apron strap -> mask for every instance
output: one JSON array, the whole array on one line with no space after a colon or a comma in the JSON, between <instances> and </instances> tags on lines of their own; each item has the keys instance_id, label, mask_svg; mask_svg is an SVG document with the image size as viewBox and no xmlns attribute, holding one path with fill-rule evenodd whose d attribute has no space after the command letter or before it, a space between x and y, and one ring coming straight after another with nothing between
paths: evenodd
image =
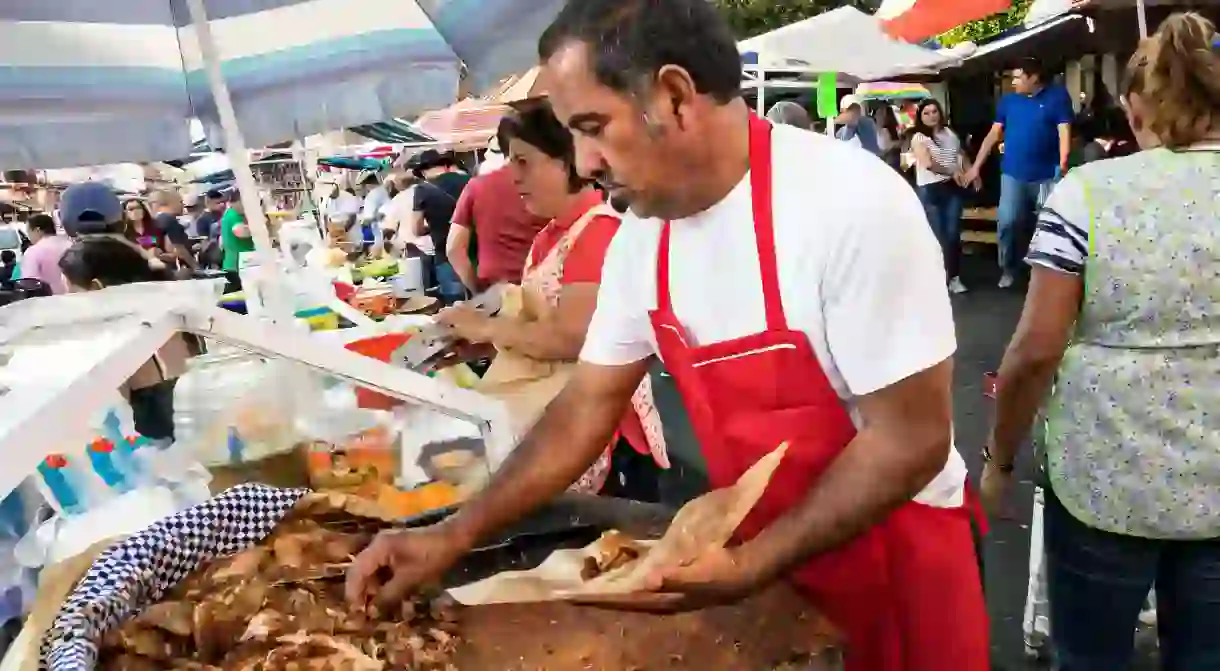
<instances>
[{"instance_id":1,"label":"apron strap","mask_svg":"<svg viewBox=\"0 0 1220 671\"><path fill-rule=\"evenodd\" d=\"M749 138L751 193L755 235L766 318L767 330L788 330L780 293L775 246L772 188L772 124L751 113L749 120ZM658 246L657 269L657 308L662 311L672 311L672 305L669 278L671 221L664 221Z\"/></svg>"},{"instance_id":2,"label":"apron strap","mask_svg":"<svg viewBox=\"0 0 1220 671\"><path fill-rule=\"evenodd\" d=\"M751 192L755 234L767 325L769 331L788 330L783 308L778 277L773 212L772 176L773 172L771 139L773 127L771 123L752 114L750 120Z\"/></svg>"}]
</instances>

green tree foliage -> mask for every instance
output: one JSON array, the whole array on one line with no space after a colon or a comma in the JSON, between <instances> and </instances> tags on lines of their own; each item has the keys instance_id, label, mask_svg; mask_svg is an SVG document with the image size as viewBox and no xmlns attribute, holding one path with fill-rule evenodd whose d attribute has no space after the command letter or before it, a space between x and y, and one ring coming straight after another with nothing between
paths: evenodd
<instances>
[{"instance_id":1,"label":"green tree foliage","mask_svg":"<svg viewBox=\"0 0 1220 671\"><path fill-rule=\"evenodd\" d=\"M845 5L855 6L867 12L875 11L879 0L712 0L724 12L739 39L755 36Z\"/></svg>"},{"instance_id":2,"label":"green tree foliage","mask_svg":"<svg viewBox=\"0 0 1220 671\"><path fill-rule=\"evenodd\" d=\"M949 47L965 42L979 42L1017 26L1023 22L1033 0L1015 0L1010 8L1002 12L967 23L944 33L937 38L942 46Z\"/></svg>"}]
</instances>

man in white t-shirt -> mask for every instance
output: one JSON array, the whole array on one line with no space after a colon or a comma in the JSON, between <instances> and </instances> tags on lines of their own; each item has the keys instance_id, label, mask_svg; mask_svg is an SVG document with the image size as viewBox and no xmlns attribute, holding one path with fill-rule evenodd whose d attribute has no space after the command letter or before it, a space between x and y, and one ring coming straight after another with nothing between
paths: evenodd
<instances>
[{"instance_id":1,"label":"man in white t-shirt","mask_svg":"<svg viewBox=\"0 0 1220 671\"><path fill-rule=\"evenodd\" d=\"M656 355L663 361L683 398L715 487L726 487L783 443L787 448L764 496L737 530L738 546L708 549L675 565L658 565L646 592L596 600L604 605L655 610L691 609L737 601L786 577L847 635L847 668L856 671L982 671L989 668L988 628L965 488L966 466L952 445L951 377L956 337L940 251L913 190L884 163L839 141L754 118L739 93L741 66L733 37L712 3L701 0L571 0L539 45L555 113L574 133L578 169L607 188L614 203L631 207L606 257L598 303L576 373L486 488L440 527L380 538L358 558L349 576L348 596L357 601L374 594L384 599L439 574L479 541L558 495L595 459ZM394 577L383 586L374 575L388 566Z\"/></svg>"}]
</instances>

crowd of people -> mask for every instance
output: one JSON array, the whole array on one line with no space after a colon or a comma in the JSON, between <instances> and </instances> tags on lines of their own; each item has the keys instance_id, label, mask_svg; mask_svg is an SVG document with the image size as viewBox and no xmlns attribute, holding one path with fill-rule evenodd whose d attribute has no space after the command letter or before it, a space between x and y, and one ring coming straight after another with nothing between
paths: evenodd
<instances>
[{"instance_id":1,"label":"crowd of people","mask_svg":"<svg viewBox=\"0 0 1220 671\"><path fill-rule=\"evenodd\" d=\"M648 372L659 358L682 398L715 487L728 486L760 458L787 443L785 459L734 543L659 568L646 591L599 604L669 613L734 602L787 578L842 630L850 671L975 671L990 668L989 627L978 554L982 509L995 514L1011 486L1018 450L1034 426L1043 488L1050 638L1063 671L1113 671L1129 665L1137 617L1150 590L1155 590L1164 669L1220 670L1220 639L1213 636L1220 586L1220 316L1220 233L1220 57L1215 26L1194 13L1173 15L1132 56L1116 107L1082 122L1036 60L1021 61L980 150L971 154L936 99L921 101L906 129L887 105L870 117L854 96L843 99L835 138L811 132L806 110L789 102L759 120L740 97L741 61L728 25L706 0L588 0L568 3L538 45L547 98L519 104L502 119L487 169L472 177L452 154L426 150L387 178L362 174L350 188L327 182L322 209L327 235L347 249L425 257L446 309L436 318L464 342L463 356L503 363L513 356L544 364L566 380L491 483L453 516L433 527L381 535L352 564L345 589L352 602L393 601L436 578L481 541L568 489L656 501L668 456ZM213 263L230 272L252 244L239 199L210 193L190 210L174 192L121 204L109 188L86 184L67 190L59 213L69 241L48 218L30 222L31 242L20 272L62 293L158 279ZM999 230L1000 286L1011 287L1023 261L1033 269L1024 311L1000 369L994 427L980 454L986 465L979 488L972 488L953 430L953 359L957 343L950 295L966 291L960 276L962 201L1002 142ZM130 384L140 432L161 435L173 371L162 366ZM504 283L521 286L522 309L488 318L460 304L474 293ZM1028 251L1020 242L1020 222L1037 217ZM190 354L186 341L162 357L177 362ZM192 250L184 219L207 244ZM899 174L910 155L910 182ZM1073 127L1090 136L1073 144Z\"/></svg>"}]
</instances>

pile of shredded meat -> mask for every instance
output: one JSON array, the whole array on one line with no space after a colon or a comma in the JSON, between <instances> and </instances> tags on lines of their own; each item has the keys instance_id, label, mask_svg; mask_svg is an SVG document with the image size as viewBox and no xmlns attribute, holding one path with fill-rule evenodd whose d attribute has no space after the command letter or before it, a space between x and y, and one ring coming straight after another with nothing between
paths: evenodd
<instances>
[{"instance_id":1,"label":"pile of shredded meat","mask_svg":"<svg viewBox=\"0 0 1220 671\"><path fill-rule=\"evenodd\" d=\"M253 548L219 560L193 574L165 597L108 635L103 642L98 669L105 671L276 671L417 669L423 671L447 671L455 668L449 661L457 646L456 608L424 597L404 602L398 612L355 611L343 599L343 576L354 555L370 542L380 522L348 518L344 520L299 519L284 523L272 535Z\"/></svg>"}]
</instances>

